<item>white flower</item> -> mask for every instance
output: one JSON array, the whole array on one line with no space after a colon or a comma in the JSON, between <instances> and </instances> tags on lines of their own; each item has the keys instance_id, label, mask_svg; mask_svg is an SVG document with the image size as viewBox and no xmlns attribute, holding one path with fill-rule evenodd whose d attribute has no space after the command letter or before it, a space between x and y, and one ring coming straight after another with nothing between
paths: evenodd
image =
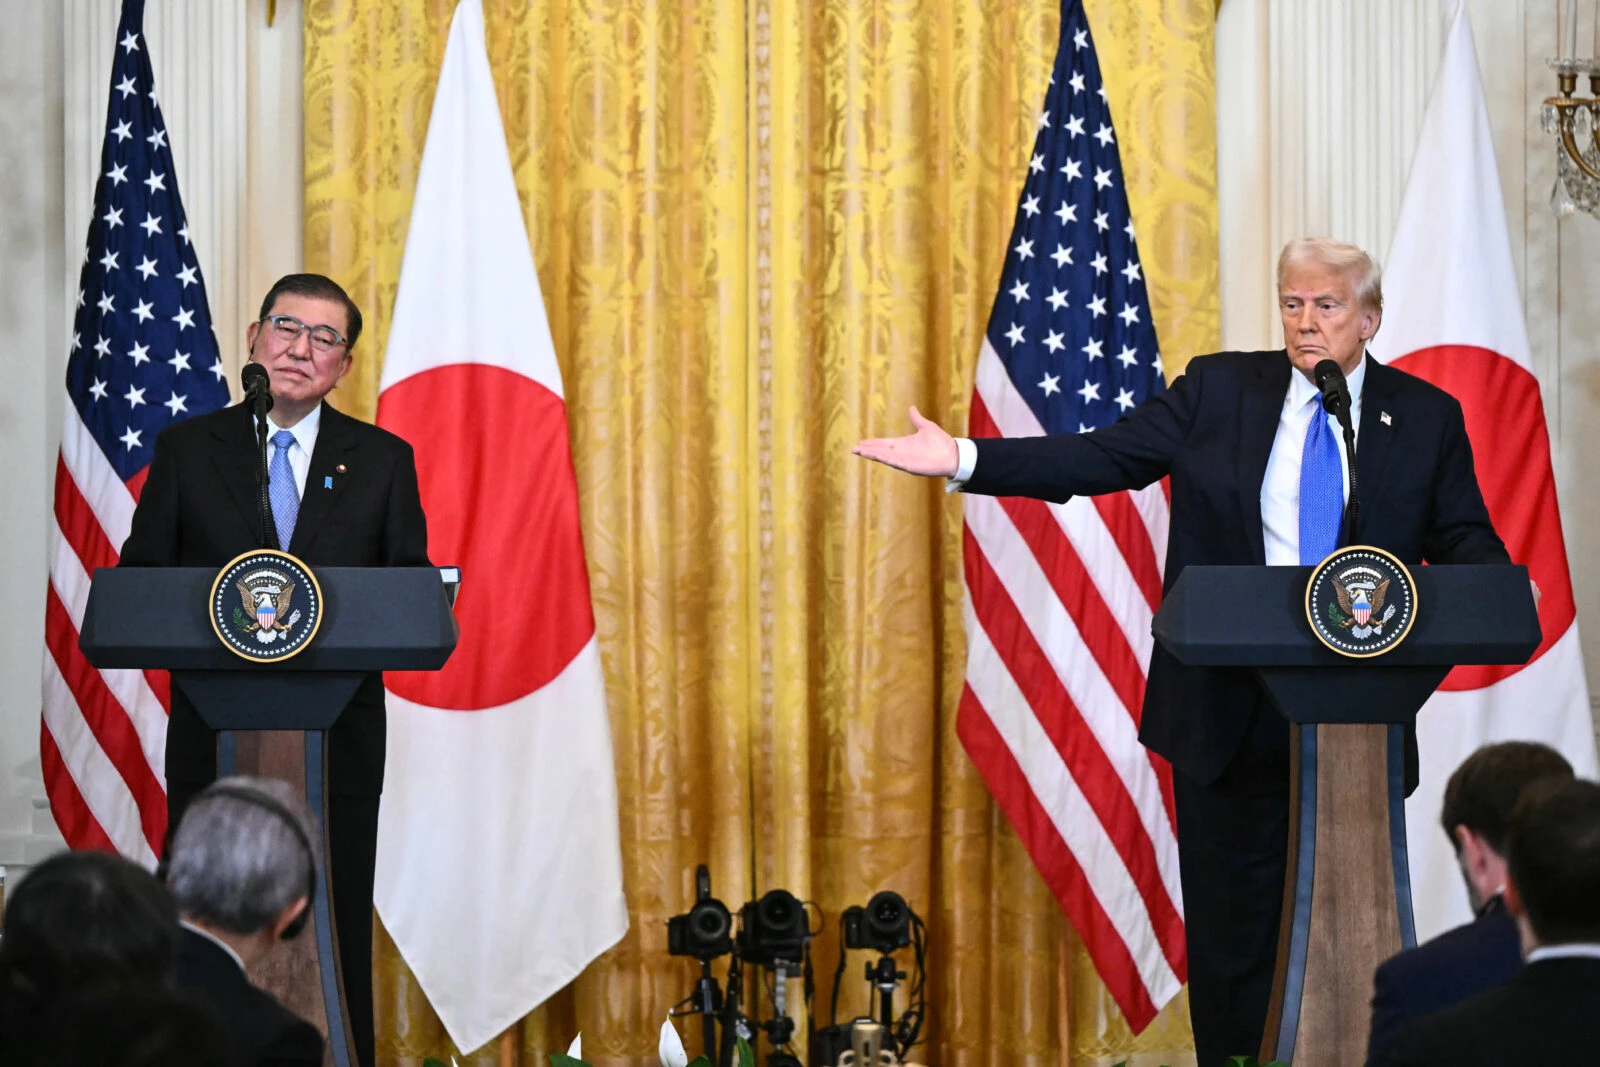
<instances>
[{"instance_id":1,"label":"white flower","mask_svg":"<svg viewBox=\"0 0 1600 1067\"><path fill-rule=\"evenodd\" d=\"M573 1059L582 1060L581 1039L581 1030L575 1037L567 1050L566 1054Z\"/></svg>"},{"instance_id":2,"label":"white flower","mask_svg":"<svg viewBox=\"0 0 1600 1067\"><path fill-rule=\"evenodd\" d=\"M680 1038L669 1018L663 1023L660 1034L658 1053L661 1067L687 1067L688 1058Z\"/></svg>"}]
</instances>

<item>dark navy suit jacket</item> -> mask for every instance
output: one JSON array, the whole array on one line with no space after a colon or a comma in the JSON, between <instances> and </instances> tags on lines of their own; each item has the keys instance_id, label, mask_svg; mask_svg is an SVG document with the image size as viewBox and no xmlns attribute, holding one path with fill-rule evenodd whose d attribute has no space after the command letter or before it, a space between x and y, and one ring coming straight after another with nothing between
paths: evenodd
<instances>
[{"instance_id":1,"label":"dark navy suit jacket","mask_svg":"<svg viewBox=\"0 0 1600 1067\"><path fill-rule=\"evenodd\" d=\"M1526 964L1512 979L1470 999L1417 1020L1402 1029L1383 1063L1387 1067L1583 1067L1600 1063L1600 958L1552 958Z\"/></svg>"},{"instance_id":2,"label":"dark navy suit jacket","mask_svg":"<svg viewBox=\"0 0 1600 1067\"><path fill-rule=\"evenodd\" d=\"M1265 565L1260 491L1292 371L1286 351L1267 352L1232 352L1196 357L1168 390L1138 406L1123 421L1087 434L976 440L977 463L964 491L989 495L1025 496L1055 501L1145 487L1170 475L1171 510L1164 593L1187 565ZM1362 502L1358 524L1348 541L1383 548L1408 563L1510 563L1481 496L1460 404L1445 391L1367 357L1356 465ZM1157 644L1151 656L1139 739L1201 785L1214 783L1237 752L1262 692L1248 670L1185 667Z\"/></svg>"},{"instance_id":3,"label":"dark navy suit jacket","mask_svg":"<svg viewBox=\"0 0 1600 1067\"><path fill-rule=\"evenodd\" d=\"M1475 921L1448 931L1422 945L1400 953L1379 966L1375 974L1367 1067L1382 1063L1399 1030L1410 1021L1473 997L1514 977L1523 965L1517 925L1496 897Z\"/></svg>"}]
</instances>

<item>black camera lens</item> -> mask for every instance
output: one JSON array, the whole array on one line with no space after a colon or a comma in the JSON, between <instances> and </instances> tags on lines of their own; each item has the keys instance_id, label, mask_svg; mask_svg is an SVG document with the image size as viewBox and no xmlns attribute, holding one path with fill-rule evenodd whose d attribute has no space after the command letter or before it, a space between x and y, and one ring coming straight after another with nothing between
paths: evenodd
<instances>
[{"instance_id":1,"label":"black camera lens","mask_svg":"<svg viewBox=\"0 0 1600 1067\"><path fill-rule=\"evenodd\" d=\"M731 917L724 906L707 906L708 902L703 902L696 905L689 914L690 925L695 935L703 943L711 943L727 937L731 924Z\"/></svg>"}]
</instances>

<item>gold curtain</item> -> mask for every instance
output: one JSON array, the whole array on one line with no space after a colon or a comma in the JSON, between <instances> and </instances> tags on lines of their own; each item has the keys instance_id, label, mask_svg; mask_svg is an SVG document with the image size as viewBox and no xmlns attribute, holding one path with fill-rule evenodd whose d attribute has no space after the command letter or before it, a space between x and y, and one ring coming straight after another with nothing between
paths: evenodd
<instances>
[{"instance_id":1,"label":"gold curtain","mask_svg":"<svg viewBox=\"0 0 1600 1067\"><path fill-rule=\"evenodd\" d=\"M732 906L779 885L821 906L817 1011L825 1023L840 911L882 887L901 891L930 924L929 1019L921 1059L938 1065L1192 1063L1184 997L1133 1039L1059 910L960 749L953 726L965 655L960 619L960 505L934 485L868 466L847 454L858 437L901 432L909 403L953 428L964 425L972 375L1056 44L1059 0L485 0L489 50L514 168L566 385L587 550L613 723L631 931L623 943L517 1028L523 1064L536 1064L582 1029L587 1058L598 1064L651 1064L663 1011L691 990L694 969L666 953L664 919L688 907L694 864L710 862L717 894ZM308 0L305 6L306 264L347 284L371 325L336 404L370 419L432 95L454 0ZM1089 0L1165 358L1171 371L1218 340L1211 0ZM381 928L376 969L380 1062L387 1067L454 1050ZM859 954L844 978L841 1016L866 1007ZM460 1062L492 1063L492 1046Z\"/></svg>"}]
</instances>

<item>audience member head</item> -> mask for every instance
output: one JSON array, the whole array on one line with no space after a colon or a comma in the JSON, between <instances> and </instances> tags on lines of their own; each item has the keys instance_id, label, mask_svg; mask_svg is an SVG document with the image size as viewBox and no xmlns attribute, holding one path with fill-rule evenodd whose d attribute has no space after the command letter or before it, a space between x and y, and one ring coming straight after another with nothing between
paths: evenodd
<instances>
[{"instance_id":1,"label":"audience member head","mask_svg":"<svg viewBox=\"0 0 1600 1067\"><path fill-rule=\"evenodd\" d=\"M1549 778L1571 780L1574 771L1566 759L1550 747L1535 742L1513 741L1484 745L1465 760L1452 775L1445 788L1440 823L1454 846L1466 883L1474 912L1503 892L1506 882L1506 842L1511 815L1525 789L1533 782Z\"/></svg>"},{"instance_id":2,"label":"audience member head","mask_svg":"<svg viewBox=\"0 0 1600 1067\"><path fill-rule=\"evenodd\" d=\"M1506 854L1510 876L1506 894L1507 907L1524 925L1524 944L1545 946L1574 943L1600 943L1600 784L1580 779L1539 781L1527 788L1511 818Z\"/></svg>"},{"instance_id":3,"label":"audience member head","mask_svg":"<svg viewBox=\"0 0 1600 1067\"><path fill-rule=\"evenodd\" d=\"M20 882L7 903L0 932L0 969L7 995L44 1002L72 994L171 985L180 939L176 909L170 895L155 877L136 864L108 852L80 851L59 853L33 868Z\"/></svg>"},{"instance_id":4,"label":"audience member head","mask_svg":"<svg viewBox=\"0 0 1600 1067\"><path fill-rule=\"evenodd\" d=\"M266 953L279 938L295 936L305 924L314 887L315 861L310 823L297 797L286 783L270 779L235 777L216 782L191 800L174 835L169 852L167 879L183 919L229 943L249 965Z\"/></svg>"}]
</instances>

